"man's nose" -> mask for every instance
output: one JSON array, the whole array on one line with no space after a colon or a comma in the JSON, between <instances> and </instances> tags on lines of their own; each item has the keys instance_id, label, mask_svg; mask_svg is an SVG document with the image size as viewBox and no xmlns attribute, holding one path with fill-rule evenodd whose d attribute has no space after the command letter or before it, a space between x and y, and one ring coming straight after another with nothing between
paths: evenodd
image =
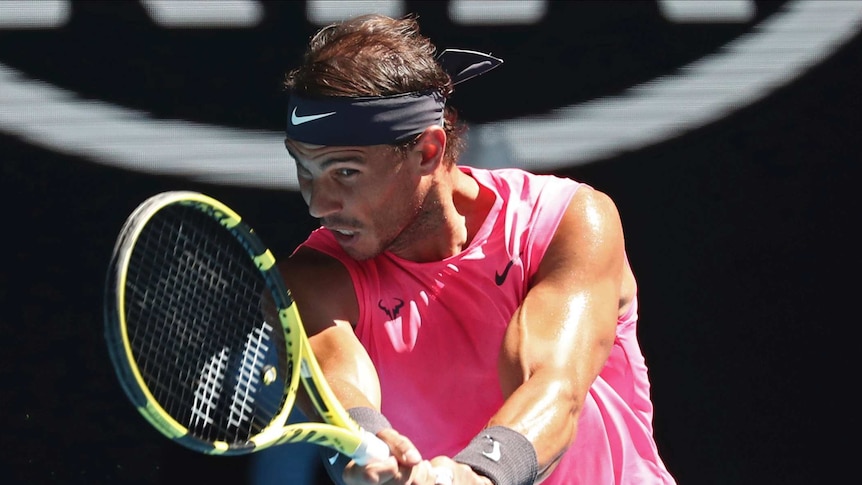
<instances>
[{"instance_id":1,"label":"man's nose","mask_svg":"<svg viewBox=\"0 0 862 485\"><path fill-rule=\"evenodd\" d=\"M317 180L310 184L310 191L307 201L310 215L315 218L324 218L340 211L343 207L342 203L336 192L323 181Z\"/></svg>"}]
</instances>

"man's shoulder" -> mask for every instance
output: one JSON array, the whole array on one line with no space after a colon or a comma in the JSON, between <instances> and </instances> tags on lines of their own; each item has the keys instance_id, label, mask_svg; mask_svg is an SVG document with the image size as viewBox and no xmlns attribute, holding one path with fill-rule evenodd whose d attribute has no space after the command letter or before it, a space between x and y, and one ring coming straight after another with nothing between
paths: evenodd
<instances>
[{"instance_id":1,"label":"man's shoulder","mask_svg":"<svg viewBox=\"0 0 862 485\"><path fill-rule=\"evenodd\" d=\"M322 297L331 301L331 295L343 295L346 290L352 292L352 282L348 271L341 260L312 247L301 246L289 257L279 262L279 269L288 287L294 293L301 292L306 299L316 301Z\"/></svg>"},{"instance_id":2,"label":"man's shoulder","mask_svg":"<svg viewBox=\"0 0 862 485\"><path fill-rule=\"evenodd\" d=\"M504 195L511 194L539 194L546 189L569 190L578 187L581 183L572 179L549 173L537 173L519 168L504 168L484 169L472 167L462 167L463 170L484 185L496 188L498 192Z\"/></svg>"}]
</instances>

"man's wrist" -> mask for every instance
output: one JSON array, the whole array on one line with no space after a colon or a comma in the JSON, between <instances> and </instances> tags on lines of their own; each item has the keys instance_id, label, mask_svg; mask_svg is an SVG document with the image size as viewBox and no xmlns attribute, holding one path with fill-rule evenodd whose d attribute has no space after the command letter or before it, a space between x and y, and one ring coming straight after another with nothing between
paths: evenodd
<instances>
[{"instance_id":1,"label":"man's wrist","mask_svg":"<svg viewBox=\"0 0 862 485\"><path fill-rule=\"evenodd\" d=\"M384 429L391 428L391 425L387 418L380 412L370 407L355 407L347 410L347 411L351 418L355 421L366 431L375 435L380 431Z\"/></svg>"},{"instance_id":2,"label":"man's wrist","mask_svg":"<svg viewBox=\"0 0 862 485\"><path fill-rule=\"evenodd\" d=\"M483 430L460 452L453 459L457 462L468 465L477 473L487 477L496 485L532 485L538 474L538 463L536 451L532 444L526 437L510 428L499 426L494 426Z\"/></svg>"}]
</instances>

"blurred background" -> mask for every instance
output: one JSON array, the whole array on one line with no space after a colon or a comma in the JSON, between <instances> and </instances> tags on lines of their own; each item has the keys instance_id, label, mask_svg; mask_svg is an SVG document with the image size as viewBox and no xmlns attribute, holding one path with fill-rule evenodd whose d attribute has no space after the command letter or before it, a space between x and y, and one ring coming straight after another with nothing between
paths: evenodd
<instances>
[{"instance_id":1,"label":"blurred background","mask_svg":"<svg viewBox=\"0 0 862 485\"><path fill-rule=\"evenodd\" d=\"M327 485L313 446L287 445L252 456L221 458L198 455L163 439L128 403L113 373L103 341L102 291L114 239L130 211L152 193L176 189L200 190L233 206L282 255L289 253L315 225L298 194L293 164L282 145L285 116L284 73L297 63L309 37L321 26L358 13L417 14L423 30L438 46L481 50L506 60L500 69L458 87L452 102L471 127L465 164L486 167L513 166L575 178L599 188L617 200L627 235L627 251L640 284L640 337L652 377L656 439L668 467L681 484L825 483L845 478L855 455L843 437L858 429L859 416L849 405L858 367L853 356L859 258L857 189L862 101L858 72L862 61L862 1L667 0L578 2L541 0L356 1L152 0L148 1L2 0L0 4L0 172L5 250L0 277L0 361L3 483L182 483L190 476L206 483Z\"/></svg>"}]
</instances>

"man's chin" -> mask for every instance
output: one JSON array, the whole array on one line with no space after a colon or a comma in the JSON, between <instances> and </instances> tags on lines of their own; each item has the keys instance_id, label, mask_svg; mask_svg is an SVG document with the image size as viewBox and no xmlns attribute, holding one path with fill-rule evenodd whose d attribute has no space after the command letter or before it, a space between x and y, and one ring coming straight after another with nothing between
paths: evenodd
<instances>
[{"instance_id":1,"label":"man's chin","mask_svg":"<svg viewBox=\"0 0 862 485\"><path fill-rule=\"evenodd\" d=\"M378 255L383 251L378 250L377 251L365 249L354 244L350 245L341 244L342 249L353 259L357 261L364 261L372 258Z\"/></svg>"}]
</instances>

